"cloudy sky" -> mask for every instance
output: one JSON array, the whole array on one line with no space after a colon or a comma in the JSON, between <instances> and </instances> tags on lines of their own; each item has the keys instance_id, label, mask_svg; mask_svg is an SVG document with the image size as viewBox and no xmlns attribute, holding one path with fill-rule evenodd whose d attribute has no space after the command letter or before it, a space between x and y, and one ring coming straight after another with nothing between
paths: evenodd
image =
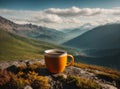
<instances>
[{"instance_id":1,"label":"cloudy sky","mask_svg":"<svg viewBox=\"0 0 120 89\"><path fill-rule=\"evenodd\" d=\"M50 28L54 28L60 30L60 29L75 28L79 27L87 23L97 26L98 25L102 25L108 23L120 23L120 0L0 0L0 15L17 23L22 24L30 23L42 26L45 26Z\"/></svg>"}]
</instances>

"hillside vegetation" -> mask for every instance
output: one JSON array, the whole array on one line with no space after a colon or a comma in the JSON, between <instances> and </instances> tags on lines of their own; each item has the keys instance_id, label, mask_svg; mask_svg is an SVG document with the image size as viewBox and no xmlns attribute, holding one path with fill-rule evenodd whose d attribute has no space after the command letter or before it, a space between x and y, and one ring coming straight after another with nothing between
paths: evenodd
<instances>
[{"instance_id":1,"label":"hillside vegetation","mask_svg":"<svg viewBox=\"0 0 120 89\"><path fill-rule=\"evenodd\" d=\"M118 23L114 24L108 24L101 26L96 27L73 39L68 41L69 42L64 43L64 45L68 45L69 46L74 47L81 51L80 55L78 55L74 58L76 58L78 62L83 62L85 63L98 65L105 66L113 68L120 70L120 24L116 24Z\"/></svg>"},{"instance_id":2,"label":"hillside vegetation","mask_svg":"<svg viewBox=\"0 0 120 89\"><path fill-rule=\"evenodd\" d=\"M110 24L108 25L100 26L93 29L89 31L88 31L85 33L71 40L68 40L70 41L64 43L64 45L66 45L78 48L87 49L113 49L117 48L116 49L120 48L119 44L120 46L120 24Z\"/></svg>"},{"instance_id":3,"label":"hillside vegetation","mask_svg":"<svg viewBox=\"0 0 120 89\"><path fill-rule=\"evenodd\" d=\"M41 41L38 41L33 39L27 38L20 36L17 35L6 31L4 29L0 29L0 61L7 60L14 60L29 59L39 59L43 58L43 56L44 50L53 48L64 49L70 52L74 53L75 51L69 48L64 47L62 46L56 45Z\"/></svg>"}]
</instances>

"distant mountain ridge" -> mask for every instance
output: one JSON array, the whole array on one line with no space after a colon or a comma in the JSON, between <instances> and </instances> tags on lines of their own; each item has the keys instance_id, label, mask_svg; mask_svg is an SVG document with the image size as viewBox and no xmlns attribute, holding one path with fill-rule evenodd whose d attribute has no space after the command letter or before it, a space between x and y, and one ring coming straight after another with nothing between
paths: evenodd
<instances>
[{"instance_id":1,"label":"distant mountain ridge","mask_svg":"<svg viewBox=\"0 0 120 89\"><path fill-rule=\"evenodd\" d=\"M93 29L89 31L88 31L80 36L77 37L69 41L64 43L66 45L73 46L71 47L83 48L87 49L87 48L91 49L89 48L96 49L103 49L116 48L120 48L120 24L110 24L108 25L100 26Z\"/></svg>"},{"instance_id":2,"label":"distant mountain ridge","mask_svg":"<svg viewBox=\"0 0 120 89\"><path fill-rule=\"evenodd\" d=\"M18 24L15 23L0 16L0 28L5 28L7 32L8 30L9 32L18 33L16 34L20 35L28 37L33 38L40 40L47 41L45 42L57 43L61 43L63 38L65 37L65 34L63 32L55 30L55 29L48 28L40 26L30 24L26 24L22 25Z\"/></svg>"},{"instance_id":3,"label":"distant mountain ridge","mask_svg":"<svg viewBox=\"0 0 120 89\"><path fill-rule=\"evenodd\" d=\"M89 23L85 24L78 28L71 29L67 29L67 33L66 30L66 29L60 31L55 29L44 27L31 24L17 24L7 19L0 16L0 28L5 28L5 30L16 34L16 33L21 36L21 35L27 37L33 38L38 40L42 40L48 42L59 44L61 44L74 38L88 31L94 27L95 26L93 26L90 24Z\"/></svg>"},{"instance_id":4,"label":"distant mountain ridge","mask_svg":"<svg viewBox=\"0 0 120 89\"><path fill-rule=\"evenodd\" d=\"M83 62L85 63L98 65L107 66L117 69L119 69L120 71L120 64L119 66L120 62L120 24L108 24L106 25L97 27L89 31L88 31L81 35L63 44L65 45L77 48L77 50L80 50L80 54L76 56L75 57L76 61L79 62Z\"/></svg>"},{"instance_id":5,"label":"distant mountain ridge","mask_svg":"<svg viewBox=\"0 0 120 89\"><path fill-rule=\"evenodd\" d=\"M70 29L65 29L61 31L67 34L67 40L65 41L68 41L81 35L90 30L91 30L97 26L90 25L92 24L88 23L87 23L79 27Z\"/></svg>"}]
</instances>

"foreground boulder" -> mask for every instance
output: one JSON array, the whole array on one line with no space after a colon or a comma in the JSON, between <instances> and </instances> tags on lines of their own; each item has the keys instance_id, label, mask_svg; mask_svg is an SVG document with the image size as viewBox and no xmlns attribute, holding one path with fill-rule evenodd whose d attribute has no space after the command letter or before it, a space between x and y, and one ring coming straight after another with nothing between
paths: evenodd
<instances>
[{"instance_id":1,"label":"foreground boulder","mask_svg":"<svg viewBox=\"0 0 120 89\"><path fill-rule=\"evenodd\" d=\"M0 70L1 72L0 77L0 81L4 80L3 79L3 74L6 79L7 79L8 75L10 77L5 83L1 83L1 89L8 89L6 88L12 89L12 88L9 87L5 88L4 86L7 85L13 84L9 82L14 80L14 86L16 86L17 87L13 89L118 89L120 88L120 75L118 71L116 71L109 69L101 67L93 66L85 64L75 63L75 65L73 66L66 67L66 68L63 73L53 74L50 73L46 68L44 64L44 60L39 60L35 59L37 60L28 60L20 61L4 62L0 63ZM10 73L10 75L5 74L7 73L2 71L5 70L12 73L13 74L12 78ZM17 83L18 84L18 81L24 81L21 83L19 82L20 83L18 87Z\"/></svg>"}]
</instances>

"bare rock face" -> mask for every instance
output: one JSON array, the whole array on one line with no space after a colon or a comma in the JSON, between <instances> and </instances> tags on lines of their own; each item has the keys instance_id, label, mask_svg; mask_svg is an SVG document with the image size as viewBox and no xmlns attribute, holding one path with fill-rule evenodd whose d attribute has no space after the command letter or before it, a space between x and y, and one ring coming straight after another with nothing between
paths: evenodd
<instances>
[{"instance_id":1,"label":"bare rock face","mask_svg":"<svg viewBox=\"0 0 120 89\"><path fill-rule=\"evenodd\" d=\"M37 70L40 76L45 76L49 78L49 80L50 88L48 89L79 89L75 87L73 83L73 85L69 85L67 82L69 81L67 81L69 76L77 76L79 78L83 78L95 81L95 82L101 86L102 87L98 89L120 89L120 86L117 86L115 81L107 81L107 80L103 78L99 78L95 73L90 73L92 72L86 71L89 69L84 69L72 66L69 66L68 68L67 66L63 73L53 74L49 72L46 68L40 68ZM36 62L38 62L42 64L44 64L44 60L40 60L36 59L37 60L28 60L20 61L4 62L0 63L0 69L3 69L16 70L14 69L21 65L23 65L27 66L28 64L32 64ZM25 86L24 89L32 89L32 87L30 86ZM96 70L98 74L101 71L97 70Z\"/></svg>"}]
</instances>

